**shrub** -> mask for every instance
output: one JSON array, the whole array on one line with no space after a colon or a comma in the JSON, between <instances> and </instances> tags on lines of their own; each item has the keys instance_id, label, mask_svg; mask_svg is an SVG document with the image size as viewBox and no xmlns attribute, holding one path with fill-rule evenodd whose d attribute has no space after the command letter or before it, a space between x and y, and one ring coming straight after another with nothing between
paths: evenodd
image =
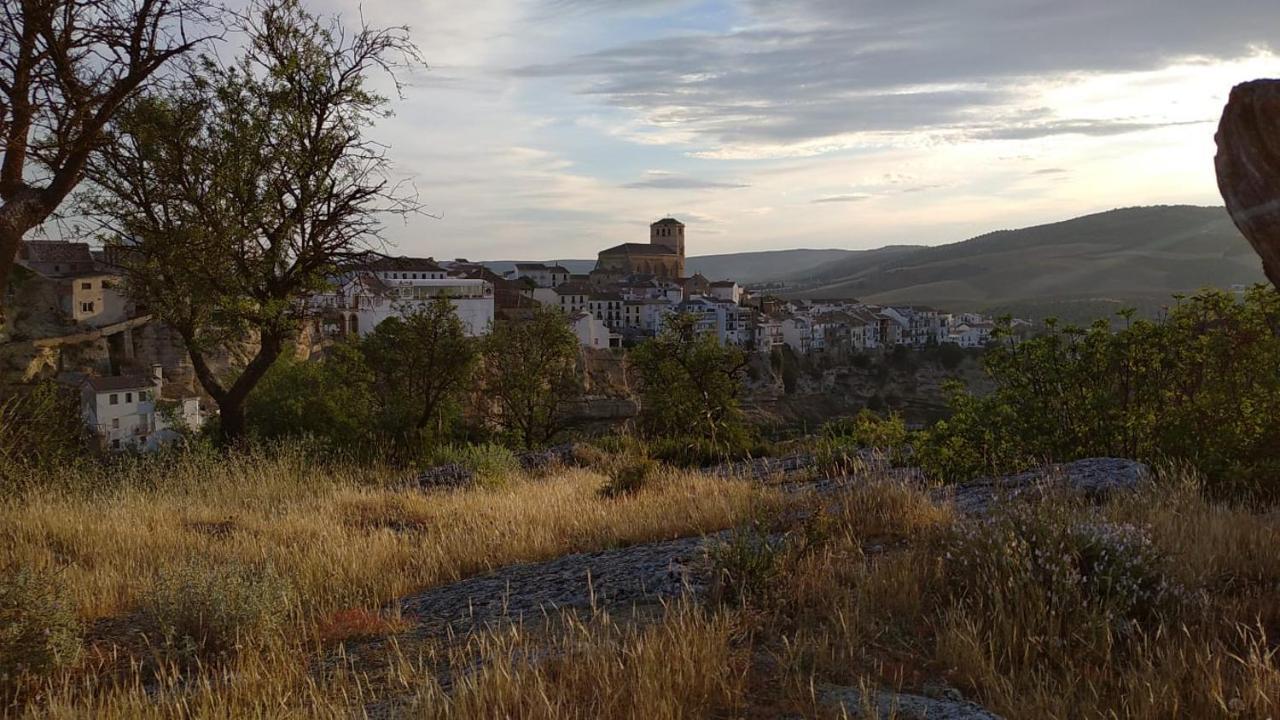
<instances>
[{"instance_id":1,"label":"shrub","mask_svg":"<svg viewBox=\"0 0 1280 720\"><path fill-rule=\"evenodd\" d=\"M287 620L292 606L292 591L288 584L269 567L261 568L238 564L214 565L193 562L163 574L144 609L144 615L157 632L165 649L176 654L180 659L214 661L229 659L243 646L259 643L279 633Z\"/></svg>"},{"instance_id":2,"label":"shrub","mask_svg":"<svg viewBox=\"0 0 1280 720\"><path fill-rule=\"evenodd\" d=\"M477 483L488 486L496 486L504 484L511 476L519 472L521 467L519 460L509 448L497 444L488 443L476 445L446 445L436 449L433 454L432 463L437 465L456 464L472 472Z\"/></svg>"},{"instance_id":3,"label":"shrub","mask_svg":"<svg viewBox=\"0 0 1280 720\"><path fill-rule=\"evenodd\" d=\"M18 689L28 680L38 680L75 661L80 652L80 626L70 603L66 601L60 584L52 573L23 567L0 570L0 697L6 696Z\"/></svg>"},{"instance_id":4,"label":"shrub","mask_svg":"<svg viewBox=\"0 0 1280 720\"><path fill-rule=\"evenodd\" d=\"M601 492L607 497L616 497L633 495L652 485L659 475L660 465L655 461L648 458L637 458L626 462L622 462L609 473L609 479Z\"/></svg>"},{"instance_id":5,"label":"shrub","mask_svg":"<svg viewBox=\"0 0 1280 720\"><path fill-rule=\"evenodd\" d=\"M1086 329L1048 322L1046 335L1016 343L1008 323L1003 324L983 361L997 388L989 397L978 398L953 390L951 419L932 428L921 445L935 448L923 457L926 470L958 480L997 470L1016 470L1045 460L1064 461L1093 456L1127 457L1152 462L1168 459L1188 462L1207 477L1212 490L1255 497L1280 494L1280 457L1274 450L1280 442L1280 342L1280 292L1258 285L1241 300L1224 292L1206 291L1178 302L1161 322L1132 319L1132 314L1122 314L1123 327L1116 332L1105 319Z\"/></svg>"},{"instance_id":6,"label":"shrub","mask_svg":"<svg viewBox=\"0 0 1280 720\"><path fill-rule=\"evenodd\" d=\"M889 461L896 464L901 462L905 456L908 444L908 432L901 416L895 413L883 418L869 409L864 409L855 417L831 421L824 425L814 451L815 462L820 472L829 475L847 475L863 465L862 449L882 452Z\"/></svg>"},{"instance_id":7,"label":"shrub","mask_svg":"<svg viewBox=\"0 0 1280 720\"><path fill-rule=\"evenodd\" d=\"M1052 663L1055 659L1109 646L1113 640L1135 637L1138 629L1152 629L1179 608L1183 595L1167 574L1167 559L1158 552L1144 532L1134 526L1079 523L1060 501L1015 502L1000 508L990 520L963 525L947 539L946 569L949 591L968 616L985 625L982 631L992 637L997 656L1013 662L1030 661Z\"/></svg>"},{"instance_id":8,"label":"shrub","mask_svg":"<svg viewBox=\"0 0 1280 720\"><path fill-rule=\"evenodd\" d=\"M714 569L712 596L722 603L738 606L763 602L773 593L777 582L784 569L788 549L783 539L771 536L757 523L730 531L727 539L713 544L708 552Z\"/></svg>"},{"instance_id":9,"label":"shrub","mask_svg":"<svg viewBox=\"0 0 1280 720\"><path fill-rule=\"evenodd\" d=\"M32 385L0 387L0 488L16 485L28 477L28 471L62 466L86 458L89 441L79 407L79 395L72 389L47 380Z\"/></svg>"}]
</instances>

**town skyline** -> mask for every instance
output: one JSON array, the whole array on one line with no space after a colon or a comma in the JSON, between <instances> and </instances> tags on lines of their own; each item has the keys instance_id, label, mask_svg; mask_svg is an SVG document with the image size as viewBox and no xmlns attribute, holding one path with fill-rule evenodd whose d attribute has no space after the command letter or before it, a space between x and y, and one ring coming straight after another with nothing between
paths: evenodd
<instances>
[{"instance_id":1,"label":"town skyline","mask_svg":"<svg viewBox=\"0 0 1280 720\"><path fill-rule=\"evenodd\" d=\"M649 0L623 4L581 0L496 0L459 7L384 0L361 5L330 0L317 9L378 24L407 23L431 69L410 74L405 96L375 131L432 215L387 223L389 252L489 260L592 258L597 248L628 241L657 217L677 216L691 227L690 255L810 247L862 249L891 244L943 244L1001 228L1028 226L1126 206L1161 204L1219 205L1212 164L1214 124L1231 86L1254 77L1280 74L1280 57L1265 30L1280 20L1280 9L1255 0L1164 10L1152 2L1077 3L1065 8L1032 1L1016 13L991 0L915 5L909 12L886 3Z\"/></svg>"}]
</instances>

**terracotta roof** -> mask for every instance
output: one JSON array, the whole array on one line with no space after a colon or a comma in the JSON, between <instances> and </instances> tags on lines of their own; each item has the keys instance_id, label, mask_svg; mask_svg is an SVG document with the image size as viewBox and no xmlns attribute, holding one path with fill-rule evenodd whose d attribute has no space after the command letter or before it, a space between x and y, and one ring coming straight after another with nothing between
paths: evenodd
<instances>
[{"instance_id":1,"label":"terracotta roof","mask_svg":"<svg viewBox=\"0 0 1280 720\"><path fill-rule=\"evenodd\" d=\"M732 287L738 284L734 281L728 280L724 280L720 281L715 281L711 283L711 287Z\"/></svg>"},{"instance_id":2,"label":"terracotta roof","mask_svg":"<svg viewBox=\"0 0 1280 720\"><path fill-rule=\"evenodd\" d=\"M446 271L433 258L393 257L384 256L370 261L365 264L365 269L373 271L407 271L430 272L442 272Z\"/></svg>"},{"instance_id":3,"label":"terracotta roof","mask_svg":"<svg viewBox=\"0 0 1280 720\"><path fill-rule=\"evenodd\" d=\"M106 392L145 389L152 389L155 384L155 379L147 375L127 375L104 377L94 376L86 377L85 381L95 392Z\"/></svg>"},{"instance_id":4,"label":"terracotta roof","mask_svg":"<svg viewBox=\"0 0 1280 720\"><path fill-rule=\"evenodd\" d=\"M616 254L626 254L673 255L677 253L674 250L665 246L646 243L625 243L600 251L599 255Z\"/></svg>"},{"instance_id":5,"label":"terracotta roof","mask_svg":"<svg viewBox=\"0 0 1280 720\"><path fill-rule=\"evenodd\" d=\"M559 295L591 295L594 291L592 287L580 283L571 282L564 283L554 288L554 292Z\"/></svg>"},{"instance_id":6,"label":"terracotta roof","mask_svg":"<svg viewBox=\"0 0 1280 720\"><path fill-rule=\"evenodd\" d=\"M87 243L77 243L62 241L24 241L20 247L20 258L30 262L81 263L93 264L94 260Z\"/></svg>"}]
</instances>

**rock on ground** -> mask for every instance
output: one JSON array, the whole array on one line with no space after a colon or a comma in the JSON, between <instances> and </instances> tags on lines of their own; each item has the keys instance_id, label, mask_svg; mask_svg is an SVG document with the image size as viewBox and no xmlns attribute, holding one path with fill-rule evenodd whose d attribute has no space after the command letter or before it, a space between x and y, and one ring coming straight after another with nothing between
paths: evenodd
<instances>
[{"instance_id":1,"label":"rock on ground","mask_svg":"<svg viewBox=\"0 0 1280 720\"><path fill-rule=\"evenodd\" d=\"M1067 463L1050 465L1027 472L1000 478L978 480L943 489L938 495L952 497L958 510L966 514L980 514L986 512L997 498L1015 496L1031 491L1055 488L1065 488L1079 491L1096 500L1103 500L1117 493L1134 490L1150 475L1150 470L1145 464L1132 460L1117 458L1090 458Z\"/></svg>"},{"instance_id":2,"label":"rock on ground","mask_svg":"<svg viewBox=\"0 0 1280 720\"><path fill-rule=\"evenodd\" d=\"M1003 720L999 716L974 703L953 697L933 697L888 691L879 691L870 703L876 713L877 720L967 720ZM857 688L832 686L822 691L820 697L823 703L843 710L849 717L870 720L863 714L865 694Z\"/></svg>"},{"instance_id":3,"label":"rock on ground","mask_svg":"<svg viewBox=\"0 0 1280 720\"><path fill-rule=\"evenodd\" d=\"M443 636L449 633L464 634L506 622L532 621L565 609L579 610L596 609L615 611L679 596L686 592L701 593L709 579L710 569L705 560L705 547L720 535L684 538L597 552L572 554L542 563L508 566L487 574L428 590L401 600L401 610L417 619L416 633L422 636Z\"/></svg>"}]
</instances>

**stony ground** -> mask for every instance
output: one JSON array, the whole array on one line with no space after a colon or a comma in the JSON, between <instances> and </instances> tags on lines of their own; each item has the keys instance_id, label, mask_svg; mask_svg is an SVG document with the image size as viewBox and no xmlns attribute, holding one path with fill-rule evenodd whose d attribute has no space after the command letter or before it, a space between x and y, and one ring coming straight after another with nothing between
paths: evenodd
<instances>
[{"instance_id":1,"label":"stony ground","mask_svg":"<svg viewBox=\"0 0 1280 720\"><path fill-rule=\"evenodd\" d=\"M606 611L616 615L684 596L702 597L712 580L707 549L727 534L718 533L561 557L547 562L509 566L490 573L435 588L402 599L401 610L415 621L411 636L423 640L460 637L512 623L538 623L563 611ZM962 514L982 515L997 498L1039 491L1052 486L1068 486L1098 497L1136 486L1148 473L1144 465L1129 460L1098 458L1049 467L1010 477L981 480L935 491L938 499L952 501ZM884 717L966 720L987 720L997 716L951 695L955 692L943 687L935 697L881 692L874 702ZM794 492L830 493L859 479L812 480L811 457L796 456L728 466L718 470L724 474L786 484ZM827 688L822 694L833 706L842 706L853 716L863 697L855 688ZM913 474L905 471L904 480L911 481Z\"/></svg>"}]
</instances>

